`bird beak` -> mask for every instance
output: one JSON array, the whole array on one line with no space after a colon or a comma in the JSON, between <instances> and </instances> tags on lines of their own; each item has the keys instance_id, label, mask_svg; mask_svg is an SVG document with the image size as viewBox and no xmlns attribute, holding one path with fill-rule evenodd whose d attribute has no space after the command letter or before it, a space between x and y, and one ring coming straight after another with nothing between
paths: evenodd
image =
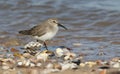
<instances>
[{"instance_id":1,"label":"bird beak","mask_svg":"<svg viewBox=\"0 0 120 74\"><path fill-rule=\"evenodd\" d=\"M67 29L67 28L59 23L58 22L58 26L59 26L65 29L66 31Z\"/></svg>"}]
</instances>

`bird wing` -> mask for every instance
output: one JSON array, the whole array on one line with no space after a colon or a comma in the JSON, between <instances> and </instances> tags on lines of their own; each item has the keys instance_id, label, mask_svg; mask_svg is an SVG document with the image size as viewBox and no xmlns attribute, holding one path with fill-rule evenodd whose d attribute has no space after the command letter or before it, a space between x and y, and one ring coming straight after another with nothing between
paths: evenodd
<instances>
[{"instance_id":1,"label":"bird wing","mask_svg":"<svg viewBox=\"0 0 120 74\"><path fill-rule=\"evenodd\" d=\"M45 34L46 32L47 26L45 25L43 26L42 24L40 25L35 26L28 31L30 31L30 35L35 36L41 36Z\"/></svg>"}]
</instances>

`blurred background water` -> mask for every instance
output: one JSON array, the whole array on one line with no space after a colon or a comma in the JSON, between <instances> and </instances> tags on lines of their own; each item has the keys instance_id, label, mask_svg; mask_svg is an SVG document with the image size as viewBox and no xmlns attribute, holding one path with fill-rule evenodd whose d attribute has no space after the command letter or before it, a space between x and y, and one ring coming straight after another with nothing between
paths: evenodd
<instances>
[{"instance_id":1,"label":"blurred background water","mask_svg":"<svg viewBox=\"0 0 120 74\"><path fill-rule=\"evenodd\" d=\"M21 38L17 36L19 30L29 29L30 28L41 22L46 19L54 17L58 18L60 23L64 24L69 30L67 31L60 29L59 33L57 35L52 41L58 43L56 44L61 45L69 47L73 49L74 49L75 52L80 53L87 54L86 59L108 59L114 57L118 57L120 56L119 52L120 54L120 0L0 0L0 38L7 36L12 37L14 37ZM100 47L103 46L103 51L107 54L104 56L97 56L96 58L97 53L101 52L100 51ZM79 46L74 46L74 43L80 43L83 45ZM24 35L23 38L24 39L24 37L27 39ZM4 41L2 40L0 40L0 41ZM24 41L28 41L26 40L24 40Z\"/></svg>"}]
</instances>

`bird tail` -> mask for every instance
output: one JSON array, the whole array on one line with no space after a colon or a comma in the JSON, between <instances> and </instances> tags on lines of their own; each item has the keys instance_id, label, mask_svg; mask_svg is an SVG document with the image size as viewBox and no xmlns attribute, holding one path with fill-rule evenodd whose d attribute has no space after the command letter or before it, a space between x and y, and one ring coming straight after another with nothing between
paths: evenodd
<instances>
[{"instance_id":1,"label":"bird tail","mask_svg":"<svg viewBox=\"0 0 120 74\"><path fill-rule=\"evenodd\" d=\"M30 35L29 30L21 30L23 31L19 31L19 33L25 35L29 35L29 33Z\"/></svg>"}]
</instances>

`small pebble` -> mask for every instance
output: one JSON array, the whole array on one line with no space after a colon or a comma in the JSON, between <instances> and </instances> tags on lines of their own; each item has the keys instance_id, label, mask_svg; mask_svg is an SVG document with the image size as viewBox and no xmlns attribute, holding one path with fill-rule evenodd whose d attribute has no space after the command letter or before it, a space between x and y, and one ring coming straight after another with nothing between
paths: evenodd
<instances>
[{"instance_id":1,"label":"small pebble","mask_svg":"<svg viewBox=\"0 0 120 74\"><path fill-rule=\"evenodd\" d=\"M120 68L120 63L117 62L113 64L112 67L115 68Z\"/></svg>"},{"instance_id":2,"label":"small pebble","mask_svg":"<svg viewBox=\"0 0 120 74\"><path fill-rule=\"evenodd\" d=\"M35 67L35 64L34 63L30 63L30 67Z\"/></svg>"},{"instance_id":3,"label":"small pebble","mask_svg":"<svg viewBox=\"0 0 120 74\"><path fill-rule=\"evenodd\" d=\"M53 65L54 64L50 63L45 67L48 69L53 69Z\"/></svg>"},{"instance_id":4,"label":"small pebble","mask_svg":"<svg viewBox=\"0 0 120 74\"><path fill-rule=\"evenodd\" d=\"M18 61L17 66L22 66L23 64L23 62L19 62Z\"/></svg>"},{"instance_id":5,"label":"small pebble","mask_svg":"<svg viewBox=\"0 0 120 74\"><path fill-rule=\"evenodd\" d=\"M41 67L43 65L41 63L37 63L36 65L37 67Z\"/></svg>"},{"instance_id":6,"label":"small pebble","mask_svg":"<svg viewBox=\"0 0 120 74\"><path fill-rule=\"evenodd\" d=\"M10 67L6 65L7 66L2 66L2 69L5 70L9 69Z\"/></svg>"},{"instance_id":7,"label":"small pebble","mask_svg":"<svg viewBox=\"0 0 120 74\"><path fill-rule=\"evenodd\" d=\"M85 67L85 64L84 63L80 63L80 67Z\"/></svg>"}]
</instances>

